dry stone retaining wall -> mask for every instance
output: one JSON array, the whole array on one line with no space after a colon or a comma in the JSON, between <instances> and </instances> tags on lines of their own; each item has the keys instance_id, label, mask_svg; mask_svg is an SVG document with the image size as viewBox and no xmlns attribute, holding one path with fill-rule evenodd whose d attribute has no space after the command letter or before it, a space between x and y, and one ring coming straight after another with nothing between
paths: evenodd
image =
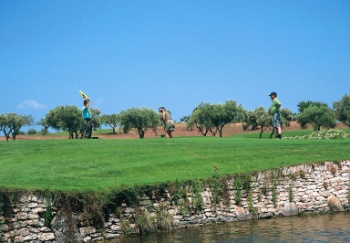
<instances>
[{"instance_id":1,"label":"dry stone retaining wall","mask_svg":"<svg viewBox=\"0 0 350 243\"><path fill-rule=\"evenodd\" d=\"M245 188L242 181L238 187L237 178L226 179L220 186L219 190L213 183L201 184L201 191L194 192L190 190L186 193L186 199L177 200L167 188L161 198L154 196L144 196L138 202L137 206L132 206L125 202L121 203L118 212L109 212L107 220L103 221L103 226L97 227L82 224L82 212L78 213L68 209L62 204L58 206L42 193L30 192L24 192L15 198L11 198L11 194L6 196L6 205L0 213L0 242L62 242L70 240L81 242L87 242L121 237L126 233L140 233L140 222L137 224L137 212L142 212L146 219L155 219L160 208L171 217L171 227L186 227L192 225L200 225L221 222L266 218L277 216L290 216L310 212L344 211L349 209L350 160L337 163L328 162L317 164L298 165L275 170L260 172L249 177L249 181ZM194 211L194 205L198 208Z\"/></svg>"}]
</instances>

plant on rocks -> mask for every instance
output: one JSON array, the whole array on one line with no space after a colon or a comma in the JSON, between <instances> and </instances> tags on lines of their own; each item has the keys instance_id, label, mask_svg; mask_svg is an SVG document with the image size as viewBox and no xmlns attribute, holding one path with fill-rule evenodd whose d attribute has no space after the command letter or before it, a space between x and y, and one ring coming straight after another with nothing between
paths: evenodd
<instances>
[{"instance_id":1,"label":"plant on rocks","mask_svg":"<svg viewBox=\"0 0 350 243\"><path fill-rule=\"evenodd\" d=\"M200 193L202 190L202 185L201 181L197 180L199 181L194 181L192 187L192 196L193 194L192 206L194 210L195 213L199 213L203 210L202 205L202 198L200 194Z\"/></svg>"},{"instance_id":2,"label":"plant on rocks","mask_svg":"<svg viewBox=\"0 0 350 243\"><path fill-rule=\"evenodd\" d=\"M156 214L156 225L158 230L163 231L169 231L171 227L173 220L173 215L171 215L167 209L166 205L165 203L161 203L158 208Z\"/></svg>"},{"instance_id":3,"label":"plant on rocks","mask_svg":"<svg viewBox=\"0 0 350 243\"><path fill-rule=\"evenodd\" d=\"M253 203L253 193L251 189L248 194L248 208L250 213L255 217L256 217L256 212L257 214L256 208L254 208Z\"/></svg>"},{"instance_id":4,"label":"plant on rocks","mask_svg":"<svg viewBox=\"0 0 350 243\"><path fill-rule=\"evenodd\" d=\"M213 189L214 201L216 204L219 203L220 199L220 193L221 189L220 176L218 174L218 166L216 163L214 166L213 184Z\"/></svg>"},{"instance_id":5,"label":"plant on rocks","mask_svg":"<svg viewBox=\"0 0 350 243\"><path fill-rule=\"evenodd\" d=\"M274 178L272 184L272 200L275 206L276 206L277 200L277 187L278 179L276 178Z\"/></svg>"},{"instance_id":6,"label":"plant on rocks","mask_svg":"<svg viewBox=\"0 0 350 243\"><path fill-rule=\"evenodd\" d=\"M234 187L236 191L235 194L235 203L238 204L239 204L240 201L242 196L242 191L241 193L242 185L241 178L238 176L237 176L234 181Z\"/></svg>"},{"instance_id":7,"label":"plant on rocks","mask_svg":"<svg viewBox=\"0 0 350 243\"><path fill-rule=\"evenodd\" d=\"M292 181L289 185L289 202L292 202L294 198L293 189L293 183Z\"/></svg>"},{"instance_id":8,"label":"plant on rocks","mask_svg":"<svg viewBox=\"0 0 350 243\"><path fill-rule=\"evenodd\" d=\"M342 130L336 129L331 129L327 130L324 130L316 132L314 132L310 134L302 136L287 137L283 137L283 139L316 139L320 140L321 139L348 139L346 138L350 135L349 134Z\"/></svg>"},{"instance_id":9,"label":"plant on rocks","mask_svg":"<svg viewBox=\"0 0 350 243\"><path fill-rule=\"evenodd\" d=\"M135 224L139 229L140 234L142 234L145 232L154 232L154 219L148 216L144 210L138 209L140 210L136 210L135 215Z\"/></svg>"}]
</instances>

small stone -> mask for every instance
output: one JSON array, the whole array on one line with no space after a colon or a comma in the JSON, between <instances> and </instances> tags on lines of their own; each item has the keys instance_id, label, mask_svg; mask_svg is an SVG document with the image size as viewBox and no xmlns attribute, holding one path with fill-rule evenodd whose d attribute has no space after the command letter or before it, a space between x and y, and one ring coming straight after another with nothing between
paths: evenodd
<instances>
[{"instance_id":1,"label":"small stone","mask_svg":"<svg viewBox=\"0 0 350 243\"><path fill-rule=\"evenodd\" d=\"M90 238L92 237L88 236L84 238L83 241L86 242L90 241L92 239Z\"/></svg>"},{"instance_id":2,"label":"small stone","mask_svg":"<svg viewBox=\"0 0 350 243\"><path fill-rule=\"evenodd\" d=\"M121 230L121 226L117 225L111 225L110 228L115 231L120 231Z\"/></svg>"},{"instance_id":3,"label":"small stone","mask_svg":"<svg viewBox=\"0 0 350 243\"><path fill-rule=\"evenodd\" d=\"M112 239L120 237L120 234L117 234L105 233L104 236L106 239Z\"/></svg>"}]
</instances>

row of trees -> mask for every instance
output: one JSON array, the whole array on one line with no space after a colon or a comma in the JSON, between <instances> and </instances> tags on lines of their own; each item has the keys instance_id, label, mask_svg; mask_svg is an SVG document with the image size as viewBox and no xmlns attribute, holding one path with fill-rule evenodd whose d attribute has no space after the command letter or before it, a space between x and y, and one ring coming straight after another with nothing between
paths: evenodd
<instances>
[{"instance_id":1,"label":"row of trees","mask_svg":"<svg viewBox=\"0 0 350 243\"><path fill-rule=\"evenodd\" d=\"M157 127L161 125L160 115L153 109L149 109L144 107L142 108L132 108L125 111L122 111L118 114L106 115L100 116L99 110L90 108L92 116L92 120L95 130L103 125L108 125L112 127L114 135L116 132L116 128L118 127L122 128L123 132L126 133L132 129L136 130L140 138L143 138L147 130L151 129L156 132ZM41 125L46 129L50 127L56 130L69 131L69 139L78 138L83 133L82 128L83 119L80 110L75 106L59 106L49 112L38 124Z\"/></svg>"},{"instance_id":2,"label":"row of trees","mask_svg":"<svg viewBox=\"0 0 350 243\"><path fill-rule=\"evenodd\" d=\"M213 104L201 102L198 106L194 108L191 115L182 117L180 121L187 122L187 127L192 129L196 128L204 137L209 133L214 136L223 136L223 129L226 124L241 122L244 130L255 130L260 129L260 138L266 129L270 128L272 131L271 114L261 106L252 111L245 111L243 107L232 100L228 100L223 104ZM344 95L341 100L333 103L333 110L326 103L311 101L301 101L298 105L298 113L294 114L288 109L285 108L281 110L281 117L282 125L289 126L292 120L297 121L303 129L307 124L311 124L316 131L322 128L332 128L336 126L337 120L350 127L350 95ZM157 127L162 125L159 113L153 109L143 108L132 108L122 111L118 114L104 115L100 117L98 109L90 109L93 116L94 127L98 129L102 125L107 125L111 126L115 135L117 126L125 133L134 130L138 133L139 138L144 138L145 134L149 129L156 132ZM50 127L57 130L68 131L70 139L77 138L82 134L81 128L82 124L81 110L75 106L59 106L49 112L38 124L43 126L46 131ZM22 126L34 124L31 116L21 116L11 113L0 114L0 131L3 131L7 140L8 140L11 134L14 140Z\"/></svg>"},{"instance_id":3,"label":"row of trees","mask_svg":"<svg viewBox=\"0 0 350 243\"><path fill-rule=\"evenodd\" d=\"M24 126L28 126L33 124L33 120L32 116L21 116L14 113L8 113L4 114L0 114L0 129L4 134L7 141L11 135L14 141L15 139L23 125Z\"/></svg>"}]
</instances>

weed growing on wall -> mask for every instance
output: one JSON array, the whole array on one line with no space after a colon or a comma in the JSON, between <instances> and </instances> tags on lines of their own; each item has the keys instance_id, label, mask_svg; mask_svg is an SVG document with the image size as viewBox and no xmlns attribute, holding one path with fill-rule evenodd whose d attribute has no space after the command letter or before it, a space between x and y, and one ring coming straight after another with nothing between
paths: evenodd
<instances>
[{"instance_id":1,"label":"weed growing on wall","mask_svg":"<svg viewBox=\"0 0 350 243\"><path fill-rule=\"evenodd\" d=\"M305 179L306 177L306 172L304 170L300 170L299 173L300 178Z\"/></svg>"},{"instance_id":2,"label":"weed growing on wall","mask_svg":"<svg viewBox=\"0 0 350 243\"><path fill-rule=\"evenodd\" d=\"M131 233L132 232L131 229L130 222L127 220L122 220L121 223L121 230L125 236L126 235L127 235Z\"/></svg>"},{"instance_id":3,"label":"weed growing on wall","mask_svg":"<svg viewBox=\"0 0 350 243\"><path fill-rule=\"evenodd\" d=\"M271 194L272 198L272 202L273 202L275 207L276 207L277 199L277 190L278 178L273 174L275 173L271 172L272 184Z\"/></svg>"},{"instance_id":4,"label":"weed growing on wall","mask_svg":"<svg viewBox=\"0 0 350 243\"><path fill-rule=\"evenodd\" d=\"M146 232L154 232L155 230L154 224L155 220L146 213L145 210L139 209L138 208L135 212L135 224L138 228L141 235L142 234Z\"/></svg>"},{"instance_id":5,"label":"weed growing on wall","mask_svg":"<svg viewBox=\"0 0 350 243\"><path fill-rule=\"evenodd\" d=\"M241 188L242 190L242 184L240 176L237 176L234 181L235 195L235 203L238 205L241 199L242 195Z\"/></svg>"},{"instance_id":6,"label":"weed growing on wall","mask_svg":"<svg viewBox=\"0 0 350 243\"><path fill-rule=\"evenodd\" d=\"M156 222L157 230L162 231L169 231L172 225L173 219L173 215L171 215L167 209L167 204L165 203L161 203L159 206L158 210L157 208L156 218Z\"/></svg>"},{"instance_id":7,"label":"weed growing on wall","mask_svg":"<svg viewBox=\"0 0 350 243\"><path fill-rule=\"evenodd\" d=\"M199 181L194 181L192 187L192 196L193 194L192 202L192 206L194 210L195 213L199 213L202 212L203 208L202 203L202 198L200 194L202 190L202 185L201 181L197 180Z\"/></svg>"},{"instance_id":8,"label":"weed growing on wall","mask_svg":"<svg viewBox=\"0 0 350 243\"><path fill-rule=\"evenodd\" d=\"M253 213L255 211L253 205L253 194L251 189L248 194L248 208L249 212Z\"/></svg>"},{"instance_id":9,"label":"weed growing on wall","mask_svg":"<svg viewBox=\"0 0 350 243\"><path fill-rule=\"evenodd\" d=\"M289 185L289 202L292 202L294 198L293 189L293 183L292 181Z\"/></svg>"},{"instance_id":10,"label":"weed growing on wall","mask_svg":"<svg viewBox=\"0 0 350 243\"><path fill-rule=\"evenodd\" d=\"M216 164L214 164L214 168L213 181L213 185L212 187L214 199L215 204L219 203L220 199L220 194L221 188L220 177L218 173L218 165Z\"/></svg>"},{"instance_id":11,"label":"weed growing on wall","mask_svg":"<svg viewBox=\"0 0 350 243\"><path fill-rule=\"evenodd\" d=\"M45 209L46 209L44 213L45 225L46 227L50 227L50 225L52 218L51 200L51 193L48 192L46 195L46 204Z\"/></svg>"},{"instance_id":12,"label":"weed growing on wall","mask_svg":"<svg viewBox=\"0 0 350 243\"><path fill-rule=\"evenodd\" d=\"M221 180L222 190L223 203L228 207L230 206L230 197L229 180L231 180L227 177L223 177Z\"/></svg>"}]
</instances>

